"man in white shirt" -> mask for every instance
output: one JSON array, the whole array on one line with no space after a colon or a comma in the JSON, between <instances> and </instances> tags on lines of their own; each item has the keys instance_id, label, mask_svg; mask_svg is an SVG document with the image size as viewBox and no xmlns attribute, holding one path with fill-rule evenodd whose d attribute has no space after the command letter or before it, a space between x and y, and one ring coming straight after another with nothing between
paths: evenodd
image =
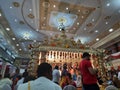
<instances>
[{"instance_id":1,"label":"man in white shirt","mask_svg":"<svg viewBox=\"0 0 120 90\"><path fill-rule=\"evenodd\" d=\"M52 81L51 82L52 78L52 66L50 64L46 63L41 63L38 67L37 73L38 77L36 80L28 82L28 83L23 84L19 85L18 89L16 90L62 90L60 86L56 84Z\"/></svg>"},{"instance_id":2,"label":"man in white shirt","mask_svg":"<svg viewBox=\"0 0 120 90\"><path fill-rule=\"evenodd\" d=\"M57 83L58 84L59 84L60 76L59 67L56 65L52 73L53 78L53 82Z\"/></svg>"}]
</instances>

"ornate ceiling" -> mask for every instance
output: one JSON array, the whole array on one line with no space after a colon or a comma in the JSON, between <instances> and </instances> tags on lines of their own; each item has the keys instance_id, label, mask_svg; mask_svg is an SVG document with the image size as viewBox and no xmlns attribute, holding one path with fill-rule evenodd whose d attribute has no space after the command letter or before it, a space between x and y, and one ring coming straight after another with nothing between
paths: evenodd
<instances>
[{"instance_id":1,"label":"ornate ceiling","mask_svg":"<svg viewBox=\"0 0 120 90\"><path fill-rule=\"evenodd\" d=\"M119 41L119 39L114 39L115 38L119 38L120 36L120 28L119 30L120 24L120 0L6 0L0 0L0 46L3 48L8 50L13 56L18 57L29 58L30 56L30 52L28 48L29 44L38 43L40 44L44 42L44 40L48 39L49 40L56 35L62 34L61 33L61 31L57 28L62 24L63 24L65 28L66 36L69 38L73 38L76 42L80 40L82 44L86 44L94 48L103 48L100 46L107 46L107 43L114 43L109 41L115 40Z\"/></svg>"}]
</instances>

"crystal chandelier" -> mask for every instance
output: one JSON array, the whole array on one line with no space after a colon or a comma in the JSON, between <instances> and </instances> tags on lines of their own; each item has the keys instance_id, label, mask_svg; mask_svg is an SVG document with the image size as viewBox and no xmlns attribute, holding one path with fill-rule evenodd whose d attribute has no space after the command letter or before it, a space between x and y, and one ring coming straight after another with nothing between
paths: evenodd
<instances>
[{"instance_id":1,"label":"crystal chandelier","mask_svg":"<svg viewBox=\"0 0 120 90\"><path fill-rule=\"evenodd\" d=\"M65 24L64 26L63 22L59 24L58 29L58 30L63 31L65 31Z\"/></svg>"}]
</instances>

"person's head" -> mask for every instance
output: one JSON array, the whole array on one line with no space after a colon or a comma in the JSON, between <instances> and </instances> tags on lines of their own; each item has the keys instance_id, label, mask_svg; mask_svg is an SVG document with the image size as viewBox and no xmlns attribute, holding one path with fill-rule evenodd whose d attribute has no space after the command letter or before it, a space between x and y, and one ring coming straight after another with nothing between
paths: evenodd
<instances>
[{"instance_id":1,"label":"person's head","mask_svg":"<svg viewBox=\"0 0 120 90\"><path fill-rule=\"evenodd\" d=\"M19 68L16 68L15 73L18 74L19 74L20 70Z\"/></svg>"},{"instance_id":2,"label":"person's head","mask_svg":"<svg viewBox=\"0 0 120 90\"><path fill-rule=\"evenodd\" d=\"M63 65L63 69L67 70L65 69L67 69L67 64L65 62Z\"/></svg>"},{"instance_id":3,"label":"person's head","mask_svg":"<svg viewBox=\"0 0 120 90\"><path fill-rule=\"evenodd\" d=\"M57 64L54 69L57 69L58 71L59 68Z\"/></svg>"},{"instance_id":4,"label":"person's head","mask_svg":"<svg viewBox=\"0 0 120 90\"><path fill-rule=\"evenodd\" d=\"M52 80L52 66L50 64L43 62L45 63L41 63L38 67L37 72L38 77L44 76L45 77L51 80Z\"/></svg>"},{"instance_id":5,"label":"person's head","mask_svg":"<svg viewBox=\"0 0 120 90\"><path fill-rule=\"evenodd\" d=\"M5 73L4 76L4 78L10 78L10 74L9 73Z\"/></svg>"},{"instance_id":6,"label":"person's head","mask_svg":"<svg viewBox=\"0 0 120 90\"><path fill-rule=\"evenodd\" d=\"M28 76L28 72L25 71L22 75L22 77L27 77Z\"/></svg>"},{"instance_id":7,"label":"person's head","mask_svg":"<svg viewBox=\"0 0 120 90\"><path fill-rule=\"evenodd\" d=\"M72 79L72 77L71 73L67 73L67 75L68 79Z\"/></svg>"},{"instance_id":8,"label":"person's head","mask_svg":"<svg viewBox=\"0 0 120 90\"><path fill-rule=\"evenodd\" d=\"M88 52L84 52L82 56L82 58L86 58L84 59L90 60L90 56L91 56Z\"/></svg>"},{"instance_id":9,"label":"person's head","mask_svg":"<svg viewBox=\"0 0 120 90\"><path fill-rule=\"evenodd\" d=\"M25 77L23 83L25 83L29 81L35 80L37 78L35 76L29 75Z\"/></svg>"},{"instance_id":10,"label":"person's head","mask_svg":"<svg viewBox=\"0 0 120 90\"><path fill-rule=\"evenodd\" d=\"M0 74L0 79L2 79L2 74Z\"/></svg>"}]
</instances>

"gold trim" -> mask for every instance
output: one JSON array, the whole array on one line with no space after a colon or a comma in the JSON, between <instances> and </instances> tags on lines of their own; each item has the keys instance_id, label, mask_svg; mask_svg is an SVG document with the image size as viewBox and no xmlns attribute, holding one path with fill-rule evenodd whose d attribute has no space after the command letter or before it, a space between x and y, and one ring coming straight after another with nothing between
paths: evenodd
<instances>
[{"instance_id":1,"label":"gold trim","mask_svg":"<svg viewBox=\"0 0 120 90\"><path fill-rule=\"evenodd\" d=\"M30 90L30 81L28 81L28 90Z\"/></svg>"}]
</instances>

